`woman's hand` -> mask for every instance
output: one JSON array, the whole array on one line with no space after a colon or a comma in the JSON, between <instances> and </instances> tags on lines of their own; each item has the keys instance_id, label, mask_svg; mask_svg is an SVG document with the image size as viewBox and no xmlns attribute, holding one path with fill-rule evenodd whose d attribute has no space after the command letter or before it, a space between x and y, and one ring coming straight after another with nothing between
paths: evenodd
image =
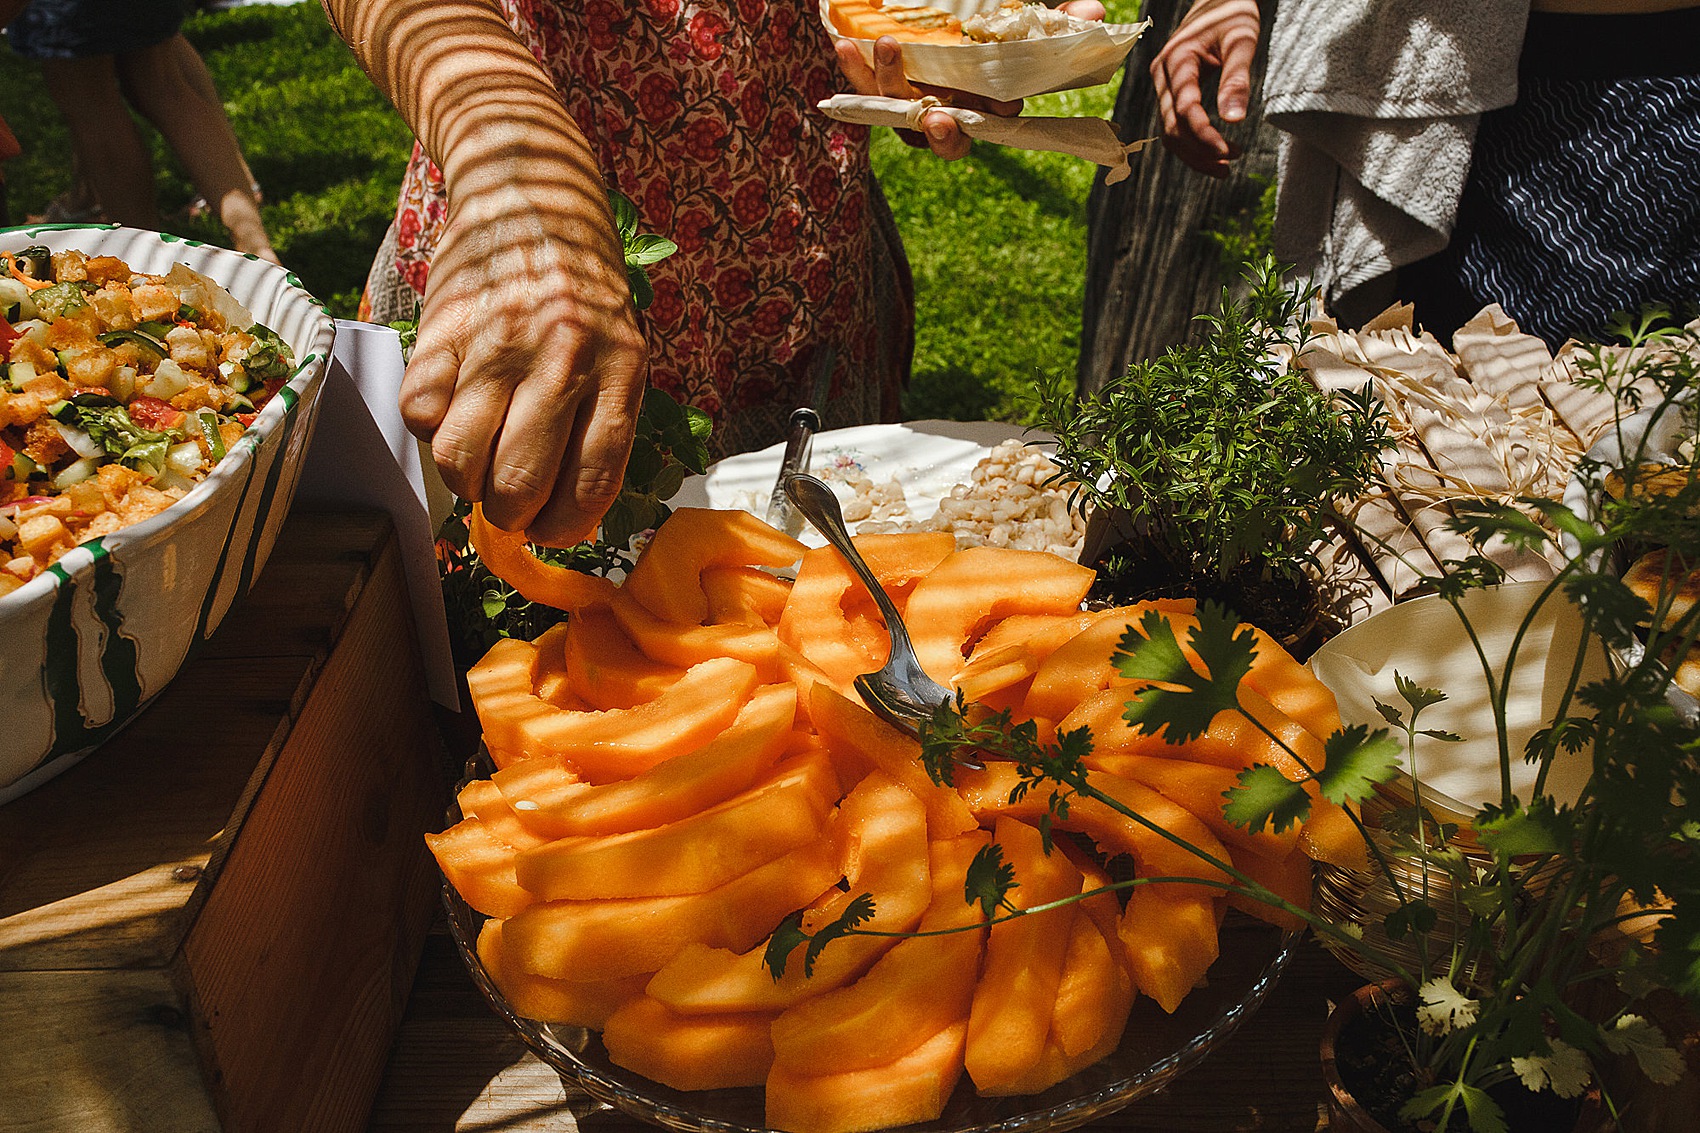
<instances>
[{"instance_id":1,"label":"woman's hand","mask_svg":"<svg viewBox=\"0 0 1700 1133\"><path fill-rule=\"evenodd\" d=\"M482 502L490 522L543 544L567 545L589 537L620 489L647 369L645 344L638 327L612 217L586 219L582 199L556 208L551 195L574 197L574 191L527 179L482 178L480 188L451 195L447 224L433 260L416 343L404 380L400 407L409 429L426 440L449 488L463 499Z\"/></svg>"},{"instance_id":2,"label":"woman's hand","mask_svg":"<svg viewBox=\"0 0 1700 1133\"><path fill-rule=\"evenodd\" d=\"M1205 67L1220 68L1216 107L1222 122L1235 123L1244 120L1250 96L1250 73L1260 34L1260 17L1256 0L1198 0L1185 16L1150 66L1162 117L1165 146L1190 167L1216 178L1228 177L1230 162L1240 156L1240 147L1228 141L1213 124L1203 102L1201 75Z\"/></svg>"},{"instance_id":3,"label":"woman's hand","mask_svg":"<svg viewBox=\"0 0 1700 1133\"><path fill-rule=\"evenodd\" d=\"M1021 101L998 101L965 92L913 84L907 78L902 68L901 47L896 38L885 36L875 41L874 63L871 68L852 41L841 38L835 39L835 49L841 71L857 93L911 100L930 94L951 105L1006 117L1018 115L1023 105ZM951 116L941 111L931 111L923 117L920 133L905 130L897 132L911 145L925 145L941 158L952 161L967 155L971 143ZM1104 18L1104 7L1098 0L1067 0L1058 9L1078 18L1099 21Z\"/></svg>"}]
</instances>

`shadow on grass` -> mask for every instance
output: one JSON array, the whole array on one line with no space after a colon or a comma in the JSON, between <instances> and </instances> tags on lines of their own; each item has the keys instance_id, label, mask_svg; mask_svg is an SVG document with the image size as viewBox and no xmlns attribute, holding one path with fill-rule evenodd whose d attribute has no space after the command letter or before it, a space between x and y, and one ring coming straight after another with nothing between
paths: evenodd
<instances>
[{"instance_id":1,"label":"shadow on grass","mask_svg":"<svg viewBox=\"0 0 1700 1133\"><path fill-rule=\"evenodd\" d=\"M1035 172L1008 148L983 144L974 149L974 159L989 173L1008 186L1011 192L1031 202L1042 213L1081 225L1085 224L1085 203L1064 187Z\"/></svg>"},{"instance_id":2,"label":"shadow on grass","mask_svg":"<svg viewBox=\"0 0 1700 1133\"><path fill-rule=\"evenodd\" d=\"M1000 405L999 391L995 382L988 377L957 366L948 366L941 369L915 372L902 400L903 417L908 420L936 419L970 421L987 419Z\"/></svg>"}]
</instances>

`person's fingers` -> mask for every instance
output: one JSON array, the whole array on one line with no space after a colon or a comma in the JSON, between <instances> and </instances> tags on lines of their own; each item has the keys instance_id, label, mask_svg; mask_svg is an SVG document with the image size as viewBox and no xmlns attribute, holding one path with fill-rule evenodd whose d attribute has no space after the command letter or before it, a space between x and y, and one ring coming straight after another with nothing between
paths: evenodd
<instances>
[{"instance_id":1,"label":"person's fingers","mask_svg":"<svg viewBox=\"0 0 1700 1133\"><path fill-rule=\"evenodd\" d=\"M1104 6L1099 0L1066 0L1066 2L1057 5L1058 9L1078 19L1094 21L1102 21L1106 14Z\"/></svg>"},{"instance_id":2,"label":"person's fingers","mask_svg":"<svg viewBox=\"0 0 1700 1133\"><path fill-rule=\"evenodd\" d=\"M874 70L878 94L894 98L910 99L915 97L915 89L906 78L903 69L900 44L892 36L884 36L877 39L874 46Z\"/></svg>"},{"instance_id":3,"label":"person's fingers","mask_svg":"<svg viewBox=\"0 0 1700 1133\"><path fill-rule=\"evenodd\" d=\"M855 44L846 38L835 39L834 48L840 71L857 93L871 95L880 93L874 71Z\"/></svg>"},{"instance_id":4,"label":"person's fingers","mask_svg":"<svg viewBox=\"0 0 1700 1133\"><path fill-rule=\"evenodd\" d=\"M963 133L953 117L935 109L924 116L922 124L930 147L935 155L945 160L957 160L967 155L971 147L971 140Z\"/></svg>"},{"instance_id":5,"label":"person's fingers","mask_svg":"<svg viewBox=\"0 0 1700 1133\"><path fill-rule=\"evenodd\" d=\"M431 441L451 401L459 368L459 359L448 342L436 334L427 334L433 327L422 327L406 368L400 394L399 405L404 424L415 437L427 442Z\"/></svg>"},{"instance_id":6,"label":"person's fingers","mask_svg":"<svg viewBox=\"0 0 1700 1133\"><path fill-rule=\"evenodd\" d=\"M552 373L533 368L526 381L513 390L495 443L486 478L483 500L485 515L497 526L510 531L524 530L559 489L569 435L587 384L562 365Z\"/></svg>"},{"instance_id":7,"label":"person's fingers","mask_svg":"<svg viewBox=\"0 0 1700 1133\"><path fill-rule=\"evenodd\" d=\"M1223 59L1217 97L1218 112L1224 122L1236 123L1244 120L1249 104L1251 82L1250 75L1257 47L1256 33L1229 33L1223 45Z\"/></svg>"},{"instance_id":8,"label":"person's fingers","mask_svg":"<svg viewBox=\"0 0 1700 1133\"><path fill-rule=\"evenodd\" d=\"M1158 88L1160 113L1163 120L1163 138L1165 146L1186 164L1200 172L1219 177L1226 175L1226 162L1231 154L1231 147L1214 125L1204 107L1201 88L1199 55L1188 50L1167 54L1159 59L1160 69L1154 67L1154 81Z\"/></svg>"},{"instance_id":9,"label":"person's fingers","mask_svg":"<svg viewBox=\"0 0 1700 1133\"><path fill-rule=\"evenodd\" d=\"M576 418L555 490L526 529L528 540L545 545L564 546L589 538L622 487L625 464L630 454L645 377L641 368L634 373L614 376L578 404Z\"/></svg>"}]
</instances>

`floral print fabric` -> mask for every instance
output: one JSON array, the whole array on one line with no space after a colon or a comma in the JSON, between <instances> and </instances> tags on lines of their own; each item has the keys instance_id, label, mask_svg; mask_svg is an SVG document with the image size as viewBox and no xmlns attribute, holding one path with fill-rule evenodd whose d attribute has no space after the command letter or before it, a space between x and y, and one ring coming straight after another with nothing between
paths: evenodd
<instances>
[{"instance_id":1,"label":"floral print fabric","mask_svg":"<svg viewBox=\"0 0 1700 1133\"><path fill-rule=\"evenodd\" d=\"M722 453L779 440L789 410L816 397L810 362L826 346L836 357L824 409L828 427L893 418L906 362L879 340L881 324L903 323L891 333L907 344L907 305L879 302L892 294L892 275L907 283L907 266L885 246L885 210L868 168L866 129L833 122L813 106L841 88L830 40L808 0L500 0L512 27L553 77L565 105L592 145L606 177L637 205L643 229L673 238L680 252L650 270L656 298L644 315L653 384L715 415ZM412 291L422 294L445 210L441 173L416 150L405 179L395 229L395 269Z\"/></svg>"}]
</instances>

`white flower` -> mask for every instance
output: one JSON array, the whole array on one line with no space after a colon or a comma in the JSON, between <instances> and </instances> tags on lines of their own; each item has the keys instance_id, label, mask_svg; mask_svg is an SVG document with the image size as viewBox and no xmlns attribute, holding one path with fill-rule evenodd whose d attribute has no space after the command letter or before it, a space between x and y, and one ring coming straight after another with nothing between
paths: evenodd
<instances>
[{"instance_id":1,"label":"white flower","mask_svg":"<svg viewBox=\"0 0 1700 1133\"><path fill-rule=\"evenodd\" d=\"M1550 1039L1550 1053L1544 1056L1514 1057L1510 1064L1525 1086L1532 1091L1550 1087L1555 1094L1563 1098L1578 1097L1585 1091L1592 1076L1591 1066L1586 1055L1580 1050L1557 1039Z\"/></svg>"},{"instance_id":2,"label":"white flower","mask_svg":"<svg viewBox=\"0 0 1700 1133\"><path fill-rule=\"evenodd\" d=\"M1629 1014L1620 1018L1614 1028L1604 1033L1602 1037L1607 1048L1615 1054L1632 1054L1641 1070L1652 1082L1662 1085L1672 1085L1684 1075L1685 1065L1680 1053L1669 1046L1665 1035L1655 1024L1637 1015Z\"/></svg>"},{"instance_id":3,"label":"white flower","mask_svg":"<svg viewBox=\"0 0 1700 1133\"><path fill-rule=\"evenodd\" d=\"M1418 1021L1424 1031L1430 1034L1441 1035L1466 1027L1475 1022L1479 1008L1479 1002L1464 995L1446 977L1436 977L1423 984L1419 990Z\"/></svg>"}]
</instances>

